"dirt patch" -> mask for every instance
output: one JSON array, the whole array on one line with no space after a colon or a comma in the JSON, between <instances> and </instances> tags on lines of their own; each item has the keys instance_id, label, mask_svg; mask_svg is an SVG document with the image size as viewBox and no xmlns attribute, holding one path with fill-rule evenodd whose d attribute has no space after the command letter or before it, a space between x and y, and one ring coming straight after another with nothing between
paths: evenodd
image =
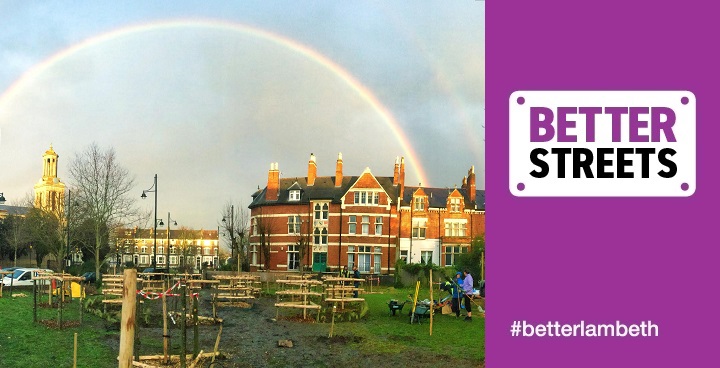
<instances>
[{"instance_id":1,"label":"dirt patch","mask_svg":"<svg viewBox=\"0 0 720 368\"><path fill-rule=\"evenodd\" d=\"M440 359L437 355L415 350L395 354L367 352L356 348L356 344L364 343L364 337L346 333L328 338L329 324L315 321L317 314L309 313L307 318L287 310L277 311L274 306L275 298L261 297L249 303L249 307L223 307L217 309L218 317L223 319L220 346L222 355L213 367L340 367L345 366L394 367L411 365L415 368L432 367L443 365L469 367L479 367L478 362L470 362L465 359L445 356ZM151 355L162 354L162 334L161 302L144 303L153 309L150 327L140 327L140 355ZM198 339L199 351L212 352L221 324L206 324L198 326ZM176 318L175 323L169 322L171 354L179 354L182 335ZM199 305L199 315L212 317L212 308L209 295L203 289ZM187 353L193 352L193 327L187 329ZM117 351L117 336L108 337L107 343ZM278 347L279 340L291 340L293 347ZM415 340L412 336L391 336L387 339ZM208 360L202 367L210 366Z\"/></svg>"},{"instance_id":2,"label":"dirt patch","mask_svg":"<svg viewBox=\"0 0 720 368\"><path fill-rule=\"evenodd\" d=\"M49 328L55 329L59 329L60 325L56 319L53 319L49 320L40 320L37 322ZM63 321L62 326L63 330L64 329L66 328L77 327L81 325L79 321Z\"/></svg>"}]
</instances>

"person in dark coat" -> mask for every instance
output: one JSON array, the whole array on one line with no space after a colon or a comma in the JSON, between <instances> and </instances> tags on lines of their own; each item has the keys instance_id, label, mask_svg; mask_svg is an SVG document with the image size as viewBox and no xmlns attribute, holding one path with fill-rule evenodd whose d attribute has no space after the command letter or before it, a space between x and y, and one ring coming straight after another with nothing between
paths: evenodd
<instances>
[{"instance_id":1,"label":"person in dark coat","mask_svg":"<svg viewBox=\"0 0 720 368\"><path fill-rule=\"evenodd\" d=\"M353 266L353 278L358 279L360 279L361 278L360 273L357 267L358 266ZM354 287L355 289L353 293L353 297L356 298L358 298L358 289L360 285L360 282L356 281L354 283Z\"/></svg>"}]
</instances>

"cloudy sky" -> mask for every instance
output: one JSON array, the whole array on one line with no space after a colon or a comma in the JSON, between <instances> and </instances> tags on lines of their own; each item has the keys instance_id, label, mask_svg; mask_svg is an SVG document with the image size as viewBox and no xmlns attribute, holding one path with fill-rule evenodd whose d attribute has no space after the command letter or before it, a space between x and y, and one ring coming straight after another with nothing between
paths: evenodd
<instances>
[{"instance_id":1,"label":"cloudy sky","mask_svg":"<svg viewBox=\"0 0 720 368\"><path fill-rule=\"evenodd\" d=\"M158 217L166 218L169 211L178 224L194 228L216 229L223 205L230 202L247 206L256 187L265 187L270 163L278 162L282 177L306 176L310 152L317 157L318 175L334 176L336 155L342 151L345 175L359 175L366 166L377 176L391 176L396 156L406 157L406 183L438 187L459 186L471 165L475 165L479 187L484 189L484 43L485 5L483 1L203 1L42 1L0 0L0 189L11 204L23 199L42 175L42 154L51 143L59 156L59 179L71 185L67 167L76 154L94 142L103 148L114 148L121 162L134 175L139 206L152 210L152 200L140 201L140 193L152 186L154 173L158 175Z\"/></svg>"}]
</instances>

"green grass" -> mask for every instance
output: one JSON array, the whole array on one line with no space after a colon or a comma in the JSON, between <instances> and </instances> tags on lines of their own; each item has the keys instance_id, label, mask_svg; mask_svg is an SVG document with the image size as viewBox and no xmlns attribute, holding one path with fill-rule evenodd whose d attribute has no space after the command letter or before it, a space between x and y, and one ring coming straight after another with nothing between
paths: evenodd
<instances>
[{"instance_id":1,"label":"green grass","mask_svg":"<svg viewBox=\"0 0 720 368\"><path fill-rule=\"evenodd\" d=\"M336 325L335 335L350 335L363 336L363 341L356 346L366 352L397 353L412 351L422 352L438 356L448 356L469 359L480 362L485 360L485 322L473 305L474 315L472 322L465 322L463 317L456 318L454 314L445 315L439 314L434 315L433 328L431 337L429 319L423 319L421 324L410 324L408 314L412 309L412 303L406 304L401 312L391 317L387 303L391 299L396 299L400 302L408 299L408 295L414 293L414 289L379 289L383 294L365 294L364 297L368 303L369 311L365 319L355 323L341 323ZM429 290L420 291L419 300L429 299ZM440 299L448 294L444 292L434 291L434 299Z\"/></svg>"},{"instance_id":2,"label":"green grass","mask_svg":"<svg viewBox=\"0 0 720 368\"><path fill-rule=\"evenodd\" d=\"M105 343L107 335L114 335L119 340L118 332L106 332L103 322L96 317L88 314L83 314L83 322L81 326L61 330L49 328L42 324L33 322L33 306L32 289L14 288L15 295L22 293L25 297L10 297L9 288L5 288L5 294L0 300L0 367L72 367L73 355L74 333L78 332L78 367L113 367L117 365L109 345ZM79 321L79 300L74 300L70 303L66 303L63 310L63 321ZM38 308L38 320L57 320L58 314L56 308ZM47 303L47 297L42 301Z\"/></svg>"}]
</instances>

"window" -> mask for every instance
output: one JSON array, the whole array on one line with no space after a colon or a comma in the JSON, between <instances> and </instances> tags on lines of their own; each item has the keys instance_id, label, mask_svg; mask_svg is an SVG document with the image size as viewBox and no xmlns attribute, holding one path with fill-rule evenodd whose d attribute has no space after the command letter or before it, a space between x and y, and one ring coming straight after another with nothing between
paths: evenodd
<instances>
[{"instance_id":1,"label":"window","mask_svg":"<svg viewBox=\"0 0 720 368\"><path fill-rule=\"evenodd\" d=\"M356 234L356 216L354 215L350 215L348 218L348 233L351 234Z\"/></svg>"},{"instance_id":2,"label":"window","mask_svg":"<svg viewBox=\"0 0 720 368\"><path fill-rule=\"evenodd\" d=\"M172 265L176 265L179 263L177 263L178 261L177 256L172 256L171 254L170 259L170 264Z\"/></svg>"},{"instance_id":3,"label":"window","mask_svg":"<svg viewBox=\"0 0 720 368\"><path fill-rule=\"evenodd\" d=\"M251 221L252 233L253 235L257 235L257 220L256 218L252 218Z\"/></svg>"},{"instance_id":4,"label":"window","mask_svg":"<svg viewBox=\"0 0 720 368\"><path fill-rule=\"evenodd\" d=\"M379 201L379 193L372 191L355 191L354 194L354 203L357 204L378 205Z\"/></svg>"},{"instance_id":5,"label":"window","mask_svg":"<svg viewBox=\"0 0 720 368\"><path fill-rule=\"evenodd\" d=\"M359 271L366 273L380 273L380 269L382 254L382 247L360 246L357 247L353 246L348 246L348 269L352 269L353 265L357 265ZM357 254L354 253L357 249ZM357 264L355 261L357 258Z\"/></svg>"},{"instance_id":6,"label":"window","mask_svg":"<svg viewBox=\"0 0 720 368\"><path fill-rule=\"evenodd\" d=\"M461 199L459 198L451 198L449 199L450 207L450 211L453 212L460 212L461 203Z\"/></svg>"},{"instance_id":7,"label":"window","mask_svg":"<svg viewBox=\"0 0 720 368\"><path fill-rule=\"evenodd\" d=\"M427 263L432 262L432 256L433 252L431 251L421 251L421 257L422 263L429 264Z\"/></svg>"},{"instance_id":8,"label":"window","mask_svg":"<svg viewBox=\"0 0 720 368\"><path fill-rule=\"evenodd\" d=\"M414 200L415 204L414 205L414 210L417 211L424 211L425 207L425 198L423 197L416 197Z\"/></svg>"},{"instance_id":9,"label":"window","mask_svg":"<svg viewBox=\"0 0 720 368\"><path fill-rule=\"evenodd\" d=\"M300 229L301 221L300 216L288 216L288 234L298 234L300 233Z\"/></svg>"},{"instance_id":10,"label":"window","mask_svg":"<svg viewBox=\"0 0 720 368\"><path fill-rule=\"evenodd\" d=\"M321 228L316 228L313 233L314 237L314 244L317 245L327 245L328 239L328 232L326 228L320 229Z\"/></svg>"},{"instance_id":11,"label":"window","mask_svg":"<svg viewBox=\"0 0 720 368\"><path fill-rule=\"evenodd\" d=\"M461 254L468 252L468 246L445 246L445 266L449 266L454 265L457 260L457 257Z\"/></svg>"},{"instance_id":12,"label":"window","mask_svg":"<svg viewBox=\"0 0 720 368\"><path fill-rule=\"evenodd\" d=\"M424 239L426 236L426 231L427 221L425 220L417 220L413 221L412 233L412 237L416 239Z\"/></svg>"},{"instance_id":13,"label":"window","mask_svg":"<svg viewBox=\"0 0 720 368\"><path fill-rule=\"evenodd\" d=\"M258 248L257 244L253 244L251 247L251 264L255 265L259 264L257 263L258 253Z\"/></svg>"},{"instance_id":14,"label":"window","mask_svg":"<svg viewBox=\"0 0 720 368\"><path fill-rule=\"evenodd\" d=\"M141 246L141 253L147 253L147 247L143 246L142 248Z\"/></svg>"},{"instance_id":15,"label":"window","mask_svg":"<svg viewBox=\"0 0 720 368\"><path fill-rule=\"evenodd\" d=\"M204 255L211 255L211 248L205 247L207 248L203 248Z\"/></svg>"},{"instance_id":16,"label":"window","mask_svg":"<svg viewBox=\"0 0 720 368\"><path fill-rule=\"evenodd\" d=\"M171 247L170 248L170 253L172 254L176 254L177 252L177 247L173 246Z\"/></svg>"},{"instance_id":17,"label":"window","mask_svg":"<svg viewBox=\"0 0 720 368\"><path fill-rule=\"evenodd\" d=\"M159 264L165 264L165 257L161 255L157 255L159 256L156 256L156 263Z\"/></svg>"},{"instance_id":18,"label":"window","mask_svg":"<svg viewBox=\"0 0 720 368\"><path fill-rule=\"evenodd\" d=\"M130 253L130 248L129 246L125 246L124 251L124 253Z\"/></svg>"},{"instance_id":19,"label":"window","mask_svg":"<svg viewBox=\"0 0 720 368\"><path fill-rule=\"evenodd\" d=\"M289 200L292 201L299 201L300 199L300 190L291 190L289 193Z\"/></svg>"},{"instance_id":20,"label":"window","mask_svg":"<svg viewBox=\"0 0 720 368\"><path fill-rule=\"evenodd\" d=\"M327 203L324 203L321 207L321 204L317 203L314 208L314 216L315 220L327 220L328 218L329 207Z\"/></svg>"},{"instance_id":21,"label":"window","mask_svg":"<svg viewBox=\"0 0 720 368\"><path fill-rule=\"evenodd\" d=\"M458 221L445 221L445 237L462 237L466 236L467 231L466 230L467 225L466 220L462 220Z\"/></svg>"},{"instance_id":22,"label":"window","mask_svg":"<svg viewBox=\"0 0 720 368\"><path fill-rule=\"evenodd\" d=\"M382 231L383 221L382 217L379 216L375 218L375 235L382 235Z\"/></svg>"},{"instance_id":23,"label":"window","mask_svg":"<svg viewBox=\"0 0 720 368\"><path fill-rule=\"evenodd\" d=\"M354 254L355 250L354 246L348 246L348 250L347 254L348 258L348 270L352 270L355 264L354 258Z\"/></svg>"},{"instance_id":24,"label":"window","mask_svg":"<svg viewBox=\"0 0 720 368\"><path fill-rule=\"evenodd\" d=\"M369 220L369 216L362 216L362 225L361 223L362 229L362 234L364 235L368 235L369 233L369 225L370 227Z\"/></svg>"},{"instance_id":25,"label":"window","mask_svg":"<svg viewBox=\"0 0 720 368\"><path fill-rule=\"evenodd\" d=\"M139 257L139 261L141 265L145 265L149 264L149 257L146 255L142 255Z\"/></svg>"},{"instance_id":26,"label":"window","mask_svg":"<svg viewBox=\"0 0 720 368\"><path fill-rule=\"evenodd\" d=\"M408 259L408 250L401 250L400 253L400 259L407 263Z\"/></svg>"},{"instance_id":27,"label":"window","mask_svg":"<svg viewBox=\"0 0 720 368\"><path fill-rule=\"evenodd\" d=\"M287 264L288 270L299 270L300 257L299 256L299 247L296 245L290 245L288 246L287 257Z\"/></svg>"},{"instance_id":28,"label":"window","mask_svg":"<svg viewBox=\"0 0 720 368\"><path fill-rule=\"evenodd\" d=\"M164 248L163 246L159 246L158 249L158 254L164 254L165 252L164 253Z\"/></svg>"}]
</instances>

